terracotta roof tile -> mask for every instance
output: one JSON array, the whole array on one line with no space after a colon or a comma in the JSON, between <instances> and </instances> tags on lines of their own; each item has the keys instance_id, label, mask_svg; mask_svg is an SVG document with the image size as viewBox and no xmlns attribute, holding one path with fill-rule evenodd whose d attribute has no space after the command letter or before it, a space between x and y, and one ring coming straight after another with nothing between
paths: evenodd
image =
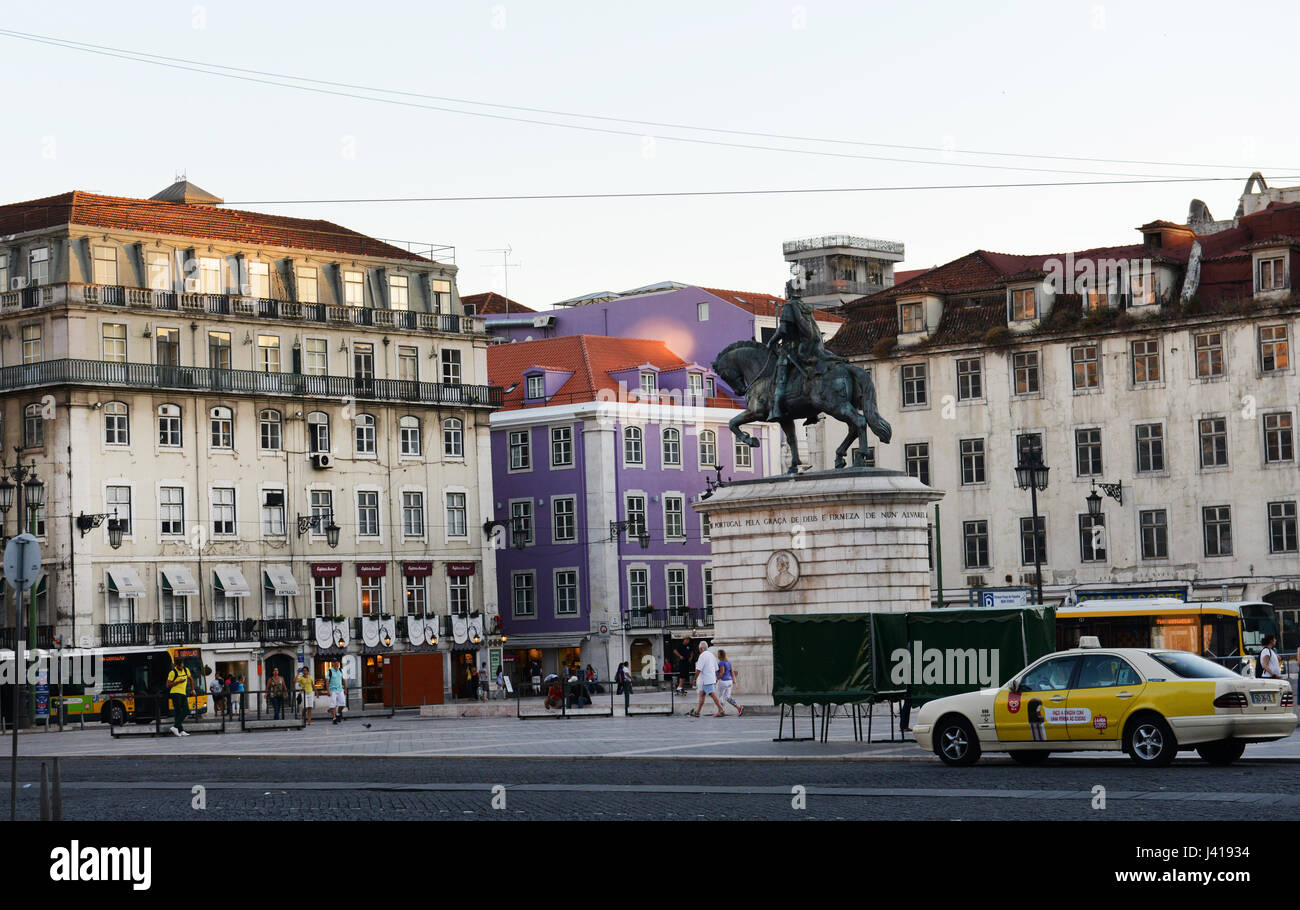
<instances>
[{"instance_id":1,"label":"terracotta roof tile","mask_svg":"<svg viewBox=\"0 0 1300 910\"><path fill-rule=\"evenodd\" d=\"M494 292L486 292L469 295L461 295L461 300L468 314L473 306L473 312L479 315L517 313L536 313L533 309Z\"/></svg>"}]
</instances>

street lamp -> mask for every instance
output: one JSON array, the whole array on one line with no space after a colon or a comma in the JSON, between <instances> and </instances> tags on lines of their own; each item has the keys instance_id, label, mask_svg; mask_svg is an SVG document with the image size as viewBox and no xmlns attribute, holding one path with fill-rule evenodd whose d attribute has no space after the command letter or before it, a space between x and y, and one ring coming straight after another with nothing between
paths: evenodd
<instances>
[{"instance_id":1,"label":"street lamp","mask_svg":"<svg viewBox=\"0 0 1300 910\"><path fill-rule=\"evenodd\" d=\"M1032 538L1033 542L1037 601L1040 606L1043 602L1041 568L1041 552L1037 503L1037 492L1047 488L1049 468L1043 464L1040 450L1032 447L1029 451L1022 453L1020 461L1015 467L1016 481L1019 488L1023 489L1028 488L1031 492L1032 524Z\"/></svg>"},{"instance_id":2,"label":"street lamp","mask_svg":"<svg viewBox=\"0 0 1300 910\"><path fill-rule=\"evenodd\" d=\"M15 462L12 466L0 466L0 525L13 505L16 492L18 501L18 534L25 533L29 508L33 518L45 500L45 486L37 477L34 459L27 465L21 464L21 448L14 446ZM23 646L24 614L21 598L15 598L15 624L14 657L17 678L13 693L13 707L12 720L16 731L20 723L20 706L24 704L21 692L28 688L27 711L21 722L23 726L28 725L35 710L35 691L23 685L25 675L24 668L19 666L19 653ZM28 641L25 646L33 652L36 648L36 600L30 596L28 608L30 614L27 620ZM13 768L16 773L17 749L17 736L15 732L12 749ZM11 785L11 802L15 793ZM11 820L15 809L11 803Z\"/></svg>"},{"instance_id":3,"label":"street lamp","mask_svg":"<svg viewBox=\"0 0 1300 910\"><path fill-rule=\"evenodd\" d=\"M1094 479L1090 494L1086 497L1089 513L1093 518L1101 515L1101 497L1098 493L1098 489L1113 499L1122 506L1123 502L1122 489L1122 481L1112 484L1103 483L1098 485Z\"/></svg>"},{"instance_id":4,"label":"street lamp","mask_svg":"<svg viewBox=\"0 0 1300 910\"><path fill-rule=\"evenodd\" d=\"M339 542L340 530L339 526L334 522L332 512L326 512L305 516L297 515L297 530L299 538L309 530L318 533L323 530L326 536L328 545L332 548L337 548Z\"/></svg>"}]
</instances>

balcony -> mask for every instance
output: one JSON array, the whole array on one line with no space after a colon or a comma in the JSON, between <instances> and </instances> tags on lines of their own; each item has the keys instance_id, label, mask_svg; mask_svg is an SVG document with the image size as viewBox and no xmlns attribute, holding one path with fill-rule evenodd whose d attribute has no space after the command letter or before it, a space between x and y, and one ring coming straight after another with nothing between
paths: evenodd
<instances>
[{"instance_id":1,"label":"balcony","mask_svg":"<svg viewBox=\"0 0 1300 910\"><path fill-rule=\"evenodd\" d=\"M294 643L306 640L306 623L305 619L281 618L260 620L257 636L262 643Z\"/></svg>"},{"instance_id":2,"label":"balcony","mask_svg":"<svg viewBox=\"0 0 1300 910\"><path fill-rule=\"evenodd\" d=\"M202 623L198 622L162 622L153 624L153 642L160 645L172 645L195 644L201 642Z\"/></svg>"},{"instance_id":3,"label":"balcony","mask_svg":"<svg viewBox=\"0 0 1300 910\"><path fill-rule=\"evenodd\" d=\"M634 608L627 610L626 623L629 629L644 629L659 628L664 626L663 611L648 611L642 608Z\"/></svg>"},{"instance_id":4,"label":"balcony","mask_svg":"<svg viewBox=\"0 0 1300 910\"><path fill-rule=\"evenodd\" d=\"M256 640L255 631L255 620L249 619L233 620L211 621L207 623L208 630L207 641L213 643L250 642Z\"/></svg>"},{"instance_id":5,"label":"balcony","mask_svg":"<svg viewBox=\"0 0 1300 910\"><path fill-rule=\"evenodd\" d=\"M150 634L153 624L149 623L130 623L100 624L100 644L105 647L137 645L145 645L150 644Z\"/></svg>"},{"instance_id":6,"label":"balcony","mask_svg":"<svg viewBox=\"0 0 1300 910\"><path fill-rule=\"evenodd\" d=\"M182 293L131 287L88 284L59 283L0 293L0 316L47 306L78 305L144 309L148 310L342 326L357 325L384 329L465 335L482 335L486 333L484 317L453 314L416 312L259 298L227 294Z\"/></svg>"},{"instance_id":7,"label":"balcony","mask_svg":"<svg viewBox=\"0 0 1300 910\"><path fill-rule=\"evenodd\" d=\"M884 290L885 286L879 281L833 280L831 281L809 282L803 292L803 296L807 297L833 295L842 295L865 296Z\"/></svg>"},{"instance_id":8,"label":"balcony","mask_svg":"<svg viewBox=\"0 0 1300 910\"><path fill-rule=\"evenodd\" d=\"M321 398L385 401L466 407L497 408L503 403L503 390L496 386L434 383L383 379L355 379L343 376L312 376L295 373L281 373L133 363L114 363L92 360L60 359L0 368L0 392L47 386L76 385L179 390Z\"/></svg>"},{"instance_id":9,"label":"balcony","mask_svg":"<svg viewBox=\"0 0 1300 910\"><path fill-rule=\"evenodd\" d=\"M49 625L37 625L36 647L43 649L53 649L54 627ZM0 649L14 650L15 645L16 629L12 627L0 628ZM24 637L25 647L30 640L28 629L24 626Z\"/></svg>"}]
</instances>

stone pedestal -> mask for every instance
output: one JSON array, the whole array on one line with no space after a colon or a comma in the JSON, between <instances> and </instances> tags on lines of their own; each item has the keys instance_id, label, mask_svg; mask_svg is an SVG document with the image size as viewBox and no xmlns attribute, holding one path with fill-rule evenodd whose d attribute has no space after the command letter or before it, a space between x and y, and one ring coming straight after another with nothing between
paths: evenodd
<instances>
[{"instance_id":1,"label":"stone pedestal","mask_svg":"<svg viewBox=\"0 0 1300 910\"><path fill-rule=\"evenodd\" d=\"M930 607L930 576L927 528L931 505L945 495L900 472L871 468L852 468L728 483L693 507L709 517L711 527L715 644L725 650L738 671L737 691L768 694L773 690L770 615L860 612L900 612Z\"/></svg>"}]
</instances>

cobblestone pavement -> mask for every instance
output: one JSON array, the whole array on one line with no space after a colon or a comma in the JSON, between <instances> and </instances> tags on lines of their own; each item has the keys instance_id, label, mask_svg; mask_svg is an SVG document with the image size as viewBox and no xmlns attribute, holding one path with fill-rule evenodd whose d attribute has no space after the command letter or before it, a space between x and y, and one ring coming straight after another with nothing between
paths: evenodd
<instances>
[{"instance_id":1,"label":"cobblestone pavement","mask_svg":"<svg viewBox=\"0 0 1300 910\"><path fill-rule=\"evenodd\" d=\"M1137 769L1124 760L1063 760L1028 769L997 758L970 769L951 769L929 762L722 761L714 760L650 761L644 759L556 761L520 759L263 758L178 756L159 758L61 760L64 813L68 820L385 820L402 819L533 820L760 819L783 820L1025 820L1238 820L1292 816L1300 805L1300 782L1285 764L1252 760L1226 769L1185 762L1166 769ZM19 817L37 817L40 762L27 760L20 765ZM1094 808L1097 785L1105 787L1105 809ZM7 762L0 811L8 812ZM195 808L196 787L202 787L203 808Z\"/></svg>"}]
</instances>

